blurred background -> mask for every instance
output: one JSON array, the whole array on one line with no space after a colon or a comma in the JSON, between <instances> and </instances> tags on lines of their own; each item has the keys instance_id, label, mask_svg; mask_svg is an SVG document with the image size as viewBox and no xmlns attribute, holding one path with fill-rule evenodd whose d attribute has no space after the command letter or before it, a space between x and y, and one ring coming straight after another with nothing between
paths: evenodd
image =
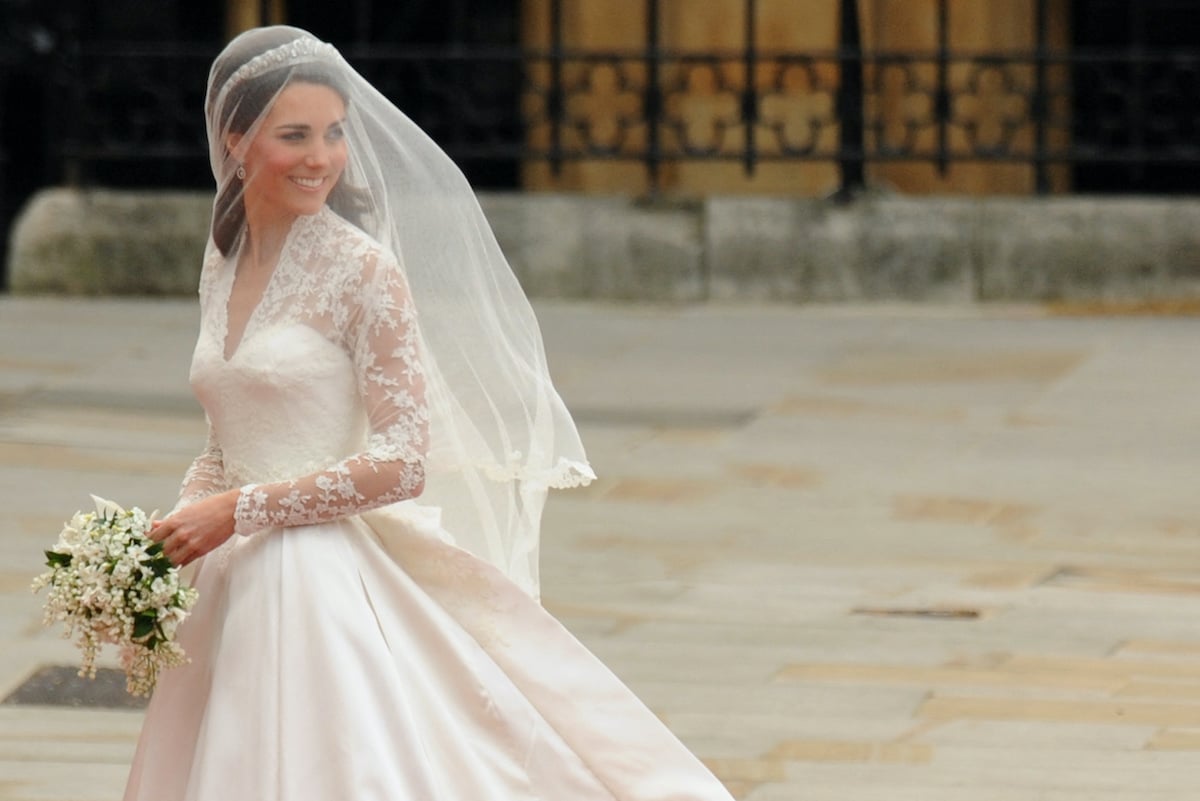
<instances>
[{"instance_id":1,"label":"blurred background","mask_svg":"<svg viewBox=\"0 0 1200 801\"><path fill-rule=\"evenodd\" d=\"M1200 575L1195 567L1200 528L1200 377L1195 356L1200 314L1200 4L1192 0L154 0L0 0L0 235L7 240L0 320L0 801L108 801L119 796L142 717L118 706L122 682L73 684L74 646L40 624L42 599L27 590L47 540L89 493L166 509L206 430L186 378L197 325L196 282L213 198L201 108L210 62L234 33L266 21L298 25L331 42L464 168L516 273L535 302L556 384L579 423L600 480L549 505L542 568L546 606L646 701L740 798L749 801L1176 801L1194 796L1200 744Z\"/></svg>"},{"instance_id":2,"label":"blurred background","mask_svg":"<svg viewBox=\"0 0 1200 801\"><path fill-rule=\"evenodd\" d=\"M298 25L337 45L350 61L445 148L481 191L616 193L643 198L700 198L732 194L849 198L867 187L914 195L1194 195L1200 185L1200 17L1192 0L495 0L485 3L466 0L160 0L148 11L142 0L0 0L0 236L5 237L21 205L41 188L210 189L201 107L208 66L228 37L262 22Z\"/></svg>"}]
</instances>

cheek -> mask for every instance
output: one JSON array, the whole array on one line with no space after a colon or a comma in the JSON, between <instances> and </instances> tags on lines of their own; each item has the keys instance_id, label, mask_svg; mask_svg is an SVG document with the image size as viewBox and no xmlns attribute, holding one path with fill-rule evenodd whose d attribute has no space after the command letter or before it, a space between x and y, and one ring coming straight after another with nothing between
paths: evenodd
<instances>
[{"instance_id":1,"label":"cheek","mask_svg":"<svg viewBox=\"0 0 1200 801\"><path fill-rule=\"evenodd\" d=\"M249 170L251 165L264 177L288 172L299 160L293 152L286 148L270 146L255 147L247 156L246 162Z\"/></svg>"},{"instance_id":2,"label":"cheek","mask_svg":"<svg viewBox=\"0 0 1200 801\"><path fill-rule=\"evenodd\" d=\"M345 168L348 161L348 149L346 144L343 140L331 153L330 157L333 168L336 172L341 173Z\"/></svg>"},{"instance_id":3,"label":"cheek","mask_svg":"<svg viewBox=\"0 0 1200 801\"><path fill-rule=\"evenodd\" d=\"M276 174L284 174L293 170L303 159L294 152L283 148L279 148L268 152L264 161L264 166L268 172Z\"/></svg>"}]
</instances>

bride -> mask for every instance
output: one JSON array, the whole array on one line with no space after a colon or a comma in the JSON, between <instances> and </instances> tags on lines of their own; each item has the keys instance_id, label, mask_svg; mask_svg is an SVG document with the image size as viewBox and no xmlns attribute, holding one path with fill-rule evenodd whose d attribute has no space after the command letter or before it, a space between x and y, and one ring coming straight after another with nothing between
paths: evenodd
<instances>
[{"instance_id":1,"label":"bride","mask_svg":"<svg viewBox=\"0 0 1200 801\"><path fill-rule=\"evenodd\" d=\"M433 142L349 67L333 47L296 28L272 27L246 32L227 46L211 68L205 111L217 195L200 284L202 320L189 378L210 422L207 446L186 474L178 505L153 532L174 564L193 564L200 601L178 635L192 662L162 676L146 715L124 798L130 801L730 801L721 785L622 684L537 602L538 527L548 489L581 485L593 478L573 423L549 379L537 322L460 172Z\"/></svg>"}]
</instances>

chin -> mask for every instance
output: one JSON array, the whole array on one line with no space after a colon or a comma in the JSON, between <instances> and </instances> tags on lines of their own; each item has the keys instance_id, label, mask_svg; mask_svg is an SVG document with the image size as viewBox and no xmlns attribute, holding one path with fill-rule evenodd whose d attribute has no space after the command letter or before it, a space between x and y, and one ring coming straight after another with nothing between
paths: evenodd
<instances>
[{"instance_id":1,"label":"chin","mask_svg":"<svg viewBox=\"0 0 1200 801\"><path fill-rule=\"evenodd\" d=\"M310 202L302 204L298 204L292 209L297 216L310 216L319 213L326 205L328 197L318 200L314 200Z\"/></svg>"}]
</instances>

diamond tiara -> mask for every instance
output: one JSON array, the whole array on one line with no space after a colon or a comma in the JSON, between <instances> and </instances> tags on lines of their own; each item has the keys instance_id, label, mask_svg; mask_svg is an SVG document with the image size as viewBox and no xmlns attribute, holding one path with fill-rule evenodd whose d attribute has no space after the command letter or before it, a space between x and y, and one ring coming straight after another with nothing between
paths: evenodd
<instances>
[{"instance_id":1,"label":"diamond tiara","mask_svg":"<svg viewBox=\"0 0 1200 801\"><path fill-rule=\"evenodd\" d=\"M241 83L256 77L272 69L297 60L318 60L336 63L341 56L334 46L313 38L301 37L291 42L268 50L249 60L235 71L226 82L221 91L222 95Z\"/></svg>"}]
</instances>

